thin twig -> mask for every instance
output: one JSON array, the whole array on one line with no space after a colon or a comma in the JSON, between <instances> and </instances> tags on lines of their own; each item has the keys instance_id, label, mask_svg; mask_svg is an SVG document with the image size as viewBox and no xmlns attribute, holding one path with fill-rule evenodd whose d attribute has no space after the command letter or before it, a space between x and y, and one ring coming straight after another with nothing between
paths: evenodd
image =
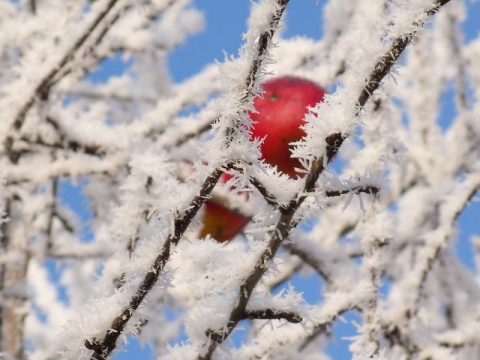
<instances>
[{"instance_id":1,"label":"thin twig","mask_svg":"<svg viewBox=\"0 0 480 360\"><path fill-rule=\"evenodd\" d=\"M370 194L375 196L376 195L380 192L379 188L375 186L358 186L356 187L352 187L351 189L339 190L328 190L324 192L325 196L330 197L336 197L347 194L354 192L355 194L364 193Z\"/></svg>"},{"instance_id":2,"label":"thin twig","mask_svg":"<svg viewBox=\"0 0 480 360\"><path fill-rule=\"evenodd\" d=\"M300 248L297 244L291 243L283 243L282 247L287 250L293 255L295 255L302 259L304 263L308 264L311 267L328 283L332 283L332 276L330 272L322 261L322 260L315 257L310 253Z\"/></svg>"},{"instance_id":3,"label":"thin twig","mask_svg":"<svg viewBox=\"0 0 480 360\"><path fill-rule=\"evenodd\" d=\"M291 323L299 323L303 320L302 316L291 311L278 310L270 309L264 309L262 310L247 310L244 315L244 319L248 319L277 320L282 319L286 320Z\"/></svg>"}]
</instances>

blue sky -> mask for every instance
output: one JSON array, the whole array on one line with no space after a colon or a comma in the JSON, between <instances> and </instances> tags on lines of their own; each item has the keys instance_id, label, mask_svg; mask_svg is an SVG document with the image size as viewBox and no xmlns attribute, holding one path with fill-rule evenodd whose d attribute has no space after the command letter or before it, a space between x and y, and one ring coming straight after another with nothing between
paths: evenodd
<instances>
[{"instance_id":1,"label":"blue sky","mask_svg":"<svg viewBox=\"0 0 480 360\"><path fill-rule=\"evenodd\" d=\"M246 30L246 22L249 14L250 2L245 0L216 1L212 0L200 0L195 2L196 7L204 11L206 27L205 31L190 38L187 43L176 49L169 59L169 68L174 81L180 81L196 73L207 64L215 60L223 61L224 52L236 55L242 42L242 35ZM288 7L285 36L306 36L318 39L322 37L321 10L326 1L312 0L291 1ZM473 254L469 240L470 236L475 233L480 233L477 219L480 212L480 206L478 202L470 205L459 219L460 238L457 249L463 262L469 267L473 268ZM328 350L333 359L347 359L351 357L348 348L349 341L341 338L353 335L354 331L352 320L356 319L355 314L347 314L345 318L346 322L336 324L333 329L333 333L336 340L329 345ZM85 220L89 218L88 204L79 196L79 188L68 183L64 183L62 187L65 202L69 203ZM129 65L121 62L120 57L105 62L101 68L91 78L96 81L103 81L109 76L121 73ZM113 358L117 360L144 359L154 359L148 347L142 349L134 339L127 347L128 352L116 354ZM470 6L470 21L464 24L465 35L467 41L478 35L480 27L480 1ZM311 279L297 277L296 289L304 291L307 301L316 302L320 294L318 284L313 288ZM447 92L443 100L442 121L447 121L453 114L452 92Z\"/></svg>"}]
</instances>

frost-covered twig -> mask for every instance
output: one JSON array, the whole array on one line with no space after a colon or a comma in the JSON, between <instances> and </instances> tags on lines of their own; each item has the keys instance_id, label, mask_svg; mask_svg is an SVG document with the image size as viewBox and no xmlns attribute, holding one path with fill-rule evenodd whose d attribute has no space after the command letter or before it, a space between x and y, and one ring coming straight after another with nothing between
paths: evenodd
<instances>
[{"instance_id":1,"label":"frost-covered twig","mask_svg":"<svg viewBox=\"0 0 480 360\"><path fill-rule=\"evenodd\" d=\"M49 142L45 141L41 136L38 136L34 139L32 139L27 136L23 136L19 139L32 147L37 147L44 148L50 150L68 150L74 152L82 152L89 155L100 156L105 155L105 154L98 145L87 145L81 144L74 140L63 141ZM29 153L34 151L31 150L26 150L18 153L25 154Z\"/></svg>"},{"instance_id":2,"label":"frost-covered twig","mask_svg":"<svg viewBox=\"0 0 480 360\"><path fill-rule=\"evenodd\" d=\"M36 181L42 181L54 178L68 177L72 176L77 177L100 174L114 174L118 172L122 165L126 163L126 155L108 156L102 159L82 154L73 154L67 159L60 158L50 163L48 167L39 168L35 174ZM23 183L30 183L32 179L32 175L31 170L34 163L35 165L35 158L27 160L20 165L5 167L3 174L8 184L13 185ZM79 167L80 164L84 166Z\"/></svg>"},{"instance_id":3,"label":"frost-covered twig","mask_svg":"<svg viewBox=\"0 0 480 360\"><path fill-rule=\"evenodd\" d=\"M148 96L143 96L129 95L121 93L104 93L101 91L96 92L92 90L73 90L65 93L58 91L63 95L75 97L88 99L89 100L100 101L104 100L111 101L117 101L123 103L140 103L155 104L157 100L152 97Z\"/></svg>"},{"instance_id":4,"label":"frost-covered twig","mask_svg":"<svg viewBox=\"0 0 480 360\"><path fill-rule=\"evenodd\" d=\"M395 62L403 52L407 46L412 40L417 31L411 32L394 40L389 50L374 67L374 70L366 81L367 84L358 99L358 112L366 104L372 94L377 90L381 83L381 82L389 72ZM430 17L437 13L439 9L451 0L436 0L431 8L426 11L427 16ZM418 28L422 27L424 24L421 20L414 23Z\"/></svg>"},{"instance_id":5,"label":"frost-covered twig","mask_svg":"<svg viewBox=\"0 0 480 360\"><path fill-rule=\"evenodd\" d=\"M357 301L353 300L355 296L358 296L357 300L364 295L363 291L357 294L356 289L349 289L349 296L342 292L332 292L331 294L327 294L325 301L318 310L320 313L320 319L314 322L313 327L299 345L299 350L304 351L309 345L314 340L323 334L328 334L329 329L335 320L340 317L346 312L352 309Z\"/></svg>"},{"instance_id":6,"label":"frost-covered twig","mask_svg":"<svg viewBox=\"0 0 480 360\"><path fill-rule=\"evenodd\" d=\"M273 309L266 309L262 310L247 310L244 315L244 319L258 319L269 320L282 319L286 320L291 323L299 323L302 321L302 317L300 315L290 311L279 310Z\"/></svg>"},{"instance_id":7,"label":"frost-covered twig","mask_svg":"<svg viewBox=\"0 0 480 360\"><path fill-rule=\"evenodd\" d=\"M312 253L303 250L301 247L294 243L284 243L282 246L292 254L297 256L301 258L303 262L307 264L320 274L328 283L332 283L332 277L331 270L326 267L321 258L314 257Z\"/></svg>"},{"instance_id":8,"label":"frost-covered twig","mask_svg":"<svg viewBox=\"0 0 480 360\"><path fill-rule=\"evenodd\" d=\"M269 279L265 281L267 287L269 292L272 293L283 285L293 277L304 265L302 259L299 259L288 262L289 268L284 270L275 277L273 279Z\"/></svg>"},{"instance_id":9,"label":"frost-covered twig","mask_svg":"<svg viewBox=\"0 0 480 360\"><path fill-rule=\"evenodd\" d=\"M74 232L73 226L69 223L67 219L62 216L57 210L58 183L58 179L53 179L51 187L51 202L49 212L48 220L46 228L46 232L48 240L47 241L47 245L46 249L49 253L54 245L52 237L54 219L56 218L59 220L66 230L72 233Z\"/></svg>"},{"instance_id":10,"label":"frost-covered twig","mask_svg":"<svg viewBox=\"0 0 480 360\"><path fill-rule=\"evenodd\" d=\"M462 44L463 40L460 33L459 25L459 21L458 17L451 13L448 13L448 22L450 33L450 39L453 52L456 56L456 65L458 74L457 87L457 105L459 109L464 110L468 108L469 102L467 93L468 93L467 75L466 70L465 61L465 57L463 53Z\"/></svg>"},{"instance_id":11,"label":"frost-covered twig","mask_svg":"<svg viewBox=\"0 0 480 360\"><path fill-rule=\"evenodd\" d=\"M274 195L270 193L266 187L261 183L261 181L255 178L251 178L250 181L253 186L261 193L267 203L271 206L275 208L277 208L279 205Z\"/></svg>"},{"instance_id":12,"label":"frost-covered twig","mask_svg":"<svg viewBox=\"0 0 480 360\"><path fill-rule=\"evenodd\" d=\"M351 193L353 192L355 194L364 193L372 195L377 195L380 191L379 187L373 186L360 186L356 187L352 187L351 189L345 190L326 190L324 194L328 197L335 197Z\"/></svg>"},{"instance_id":13,"label":"frost-covered twig","mask_svg":"<svg viewBox=\"0 0 480 360\"><path fill-rule=\"evenodd\" d=\"M165 146L167 149L174 148L175 148L184 144L191 139L199 137L199 136L208 131L212 128L212 125L216 119L217 118L215 118L198 127L193 131L186 132L186 133L181 135L179 138L177 138L173 144L170 143Z\"/></svg>"},{"instance_id":14,"label":"frost-covered twig","mask_svg":"<svg viewBox=\"0 0 480 360\"><path fill-rule=\"evenodd\" d=\"M41 136L37 134L36 139L31 139L27 136L22 137L22 141L23 140L29 143L43 146L51 148L63 149L67 149L76 152L81 152L90 155L97 156L101 156L105 155L105 151L102 148L102 144L97 142L87 143L81 143L77 140L70 138L66 131L62 128L62 124L51 116L47 116L45 121L53 127L57 133L59 138L58 141L52 142L51 143L43 140Z\"/></svg>"},{"instance_id":15,"label":"frost-covered twig","mask_svg":"<svg viewBox=\"0 0 480 360\"><path fill-rule=\"evenodd\" d=\"M373 290L364 312L364 322L363 327L366 333L366 345L369 349L367 351L372 355L378 354L380 343L379 344L378 297L381 273L382 271L379 265L380 252L379 252L381 241L377 239L374 239L370 247L370 251L367 252L367 256L365 260L368 264L370 273Z\"/></svg>"},{"instance_id":16,"label":"frost-covered twig","mask_svg":"<svg viewBox=\"0 0 480 360\"><path fill-rule=\"evenodd\" d=\"M457 185L453 192L446 197L440 207L439 214L439 226L424 236L426 243L421 255L422 257L412 272L416 279L416 284L417 288L415 292L416 296L414 302L409 309L407 313L414 314L418 309L418 302L420 301L421 291L429 273L441 250L445 246L445 242L454 230L456 220L463 211L480 188L480 173L476 172L468 175L464 181Z\"/></svg>"},{"instance_id":17,"label":"frost-covered twig","mask_svg":"<svg viewBox=\"0 0 480 360\"><path fill-rule=\"evenodd\" d=\"M442 251L446 246L447 241L454 231L456 220L463 211L480 187L480 174L476 172L467 176L465 180L454 185L453 190L444 197L437 206L439 208L435 227L422 236L425 242L418 251L416 255L418 259L411 270L404 274L397 285L401 291L408 295L395 310L399 314L392 318L383 316L381 320L383 334L392 344L396 344L404 348L406 353L410 355L419 352L426 345L410 333L408 324L416 319L422 302L433 300L425 296L424 290L427 278L433 278L435 273L433 269L435 263L441 257ZM449 269L447 273L453 271Z\"/></svg>"}]
</instances>

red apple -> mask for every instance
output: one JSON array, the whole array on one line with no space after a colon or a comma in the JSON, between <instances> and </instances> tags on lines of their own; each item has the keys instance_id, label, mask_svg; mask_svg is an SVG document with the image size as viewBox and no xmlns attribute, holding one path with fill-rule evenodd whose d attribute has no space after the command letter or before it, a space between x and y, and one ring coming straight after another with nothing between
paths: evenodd
<instances>
[{"instance_id":1,"label":"red apple","mask_svg":"<svg viewBox=\"0 0 480 360\"><path fill-rule=\"evenodd\" d=\"M266 81L262 86L265 92L263 97L259 97L254 100L254 106L257 112L251 112L250 117L254 122L251 138L262 138L266 137L261 146L262 159L267 163L293 178L304 175L296 172L294 168L302 168L299 160L291 157L291 148L290 143L301 139L306 133L299 127L305 123L303 119L308 110L307 107L311 107L322 101L326 92L323 88L311 81L302 78L290 76L285 76Z\"/></svg>"},{"instance_id":2,"label":"red apple","mask_svg":"<svg viewBox=\"0 0 480 360\"><path fill-rule=\"evenodd\" d=\"M240 214L235 212L231 209L228 209L223 205L216 201L213 197L205 202L205 207L202 222L202 228L199 237L203 238L208 235L220 242L225 242L232 239L241 232L248 223L250 219ZM219 180L220 183L224 184L234 176L224 172Z\"/></svg>"},{"instance_id":3,"label":"red apple","mask_svg":"<svg viewBox=\"0 0 480 360\"><path fill-rule=\"evenodd\" d=\"M273 79L265 82L262 86L265 91L263 98L254 99L254 105L258 113L250 113L250 117L255 123L252 130L251 138L265 138L261 146L262 159L282 172L293 178L304 175L296 172L294 168L302 168L299 160L291 157L291 150L290 143L301 139L306 134L300 127L304 122L303 118L308 111L307 107L312 106L323 100L326 91L315 83L302 78L287 76ZM200 232L200 237L203 238L208 235L220 242L229 241L239 234L248 223L250 219L229 209L213 199L206 200L203 218L203 226ZM224 184L233 176L224 172L219 182Z\"/></svg>"}]
</instances>

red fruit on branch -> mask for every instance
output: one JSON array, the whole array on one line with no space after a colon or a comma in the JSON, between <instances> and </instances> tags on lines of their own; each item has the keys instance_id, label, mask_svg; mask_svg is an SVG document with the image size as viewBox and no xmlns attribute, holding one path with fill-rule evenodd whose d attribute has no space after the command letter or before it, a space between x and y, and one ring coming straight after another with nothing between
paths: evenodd
<instances>
[{"instance_id":1,"label":"red fruit on branch","mask_svg":"<svg viewBox=\"0 0 480 360\"><path fill-rule=\"evenodd\" d=\"M254 106L258 113L250 113L250 117L255 123L252 130L251 138L262 138L266 137L261 146L262 159L267 163L293 178L304 175L296 172L294 168L302 168L299 160L291 157L291 142L298 141L306 134L301 128L304 123L304 117L309 108L322 101L326 92L322 87L311 81L302 78L290 76L283 76L268 81L261 85L265 92L263 97L254 99Z\"/></svg>"},{"instance_id":2,"label":"red fruit on branch","mask_svg":"<svg viewBox=\"0 0 480 360\"><path fill-rule=\"evenodd\" d=\"M229 209L213 198L207 200L205 203L205 207L202 222L202 228L200 232L200 238L204 238L208 235L220 242L229 241L239 234L248 223L250 219L249 218L230 209ZM234 176L227 173L223 173L219 180L220 184L224 184Z\"/></svg>"},{"instance_id":3,"label":"red fruit on branch","mask_svg":"<svg viewBox=\"0 0 480 360\"><path fill-rule=\"evenodd\" d=\"M300 127L305 123L303 119L309 108L322 101L326 92L323 88L311 81L298 77L286 76L269 80L262 85L265 92L263 97L254 99L254 103L257 113L249 113L250 117L255 123L252 129L251 138L265 138L261 146L262 159L266 162L292 178L304 175L296 172L294 168L302 168L299 160L291 157L291 142L298 141L306 134ZM239 234L248 223L250 219L233 211L214 199L210 199L205 202L205 209L203 217L203 226L200 232L201 239L208 235L220 242L229 241ZM224 184L233 176L224 172L219 182Z\"/></svg>"}]
</instances>

